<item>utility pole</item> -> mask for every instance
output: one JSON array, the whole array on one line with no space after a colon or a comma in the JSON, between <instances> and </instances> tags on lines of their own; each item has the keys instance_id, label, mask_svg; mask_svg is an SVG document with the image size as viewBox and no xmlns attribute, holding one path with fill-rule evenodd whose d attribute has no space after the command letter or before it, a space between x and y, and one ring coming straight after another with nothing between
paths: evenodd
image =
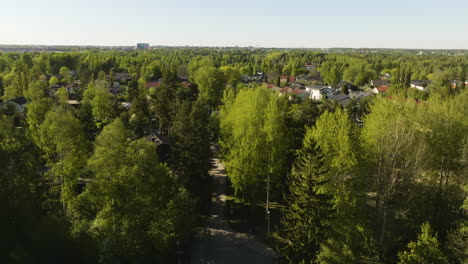
<instances>
[{"instance_id":1,"label":"utility pole","mask_svg":"<svg viewBox=\"0 0 468 264\"><path fill-rule=\"evenodd\" d=\"M181 256L182 256L184 252L181 250L180 246L180 242L178 242L176 243L177 247L176 254L178 258L178 264L182 264L182 260Z\"/></svg>"},{"instance_id":2,"label":"utility pole","mask_svg":"<svg viewBox=\"0 0 468 264\"><path fill-rule=\"evenodd\" d=\"M270 219L269 202L269 189L270 177L270 173L268 173L267 180L267 188L266 205L266 211L267 229L267 237L271 236L270 235Z\"/></svg>"}]
</instances>

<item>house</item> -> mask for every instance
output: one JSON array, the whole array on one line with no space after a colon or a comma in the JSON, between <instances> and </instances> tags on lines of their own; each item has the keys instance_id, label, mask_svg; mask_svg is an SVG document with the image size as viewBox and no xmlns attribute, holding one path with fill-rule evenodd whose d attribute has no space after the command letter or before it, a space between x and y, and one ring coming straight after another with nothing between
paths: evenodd
<instances>
[{"instance_id":1,"label":"house","mask_svg":"<svg viewBox=\"0 0 468 264\"><path fill-rule=\"evenodd\" d=\"M130 74L126 72L115 72L114 75L114 80L120 82L128 82L126 81L130 80Z\"/></svg>"},{"instance_id":2,"label":"house","mask_svg":"<svg viewBox=\"0 0 468 264\"><path fill-rule=\"evenodd\" d=\"M256 75L245 75L241 76L242 81L247 83L252 82L261 82L265 81L265 77L263 73L258 71Z\"/></svg>"},{"instance_id":3,"label":"house","mask_svg":"<svg viewBox=\"0 0 468 264\"><path fill-rule=\"evenodd\" d=\"M340 104L344 107L348 105L352 100L348 95L341 93L336 95L335 95L331 97L331 101L332 100Z\"/></svg>"},{"instance_id":4,"label":"house","mask_svg":"<svg viewBox=\"0 0 468 264\"><path fill-rule=\"evenodd\" d=\"M69 105L75 107L79 106L80 102L77 100L68 100L67 103Z\"/></svg>"},{"instance_id":5,"label":"house","mask_svg":"<svg viewBox=\"0 0 468 264\"><path fill-rule=\"evenodd\" d=\"M332 89L330 89L330 88L318 85L308 85L310 86L306 86L305 89L309 94L310 92L310 99L315 100L320 100L323 98L330 98L333 96Z\"/></svg>"},{"instance_id":6,"label":"house","mask_svg":"<svg viewBox=\"0 0 468 264\"><path fill-rule=\"evenodd\" d=\"M124 109L128 111L131 107L133 105L129 102L121 102L122 107L126 108Z\"/></svg>"},{"instance_id":7,"label":"house","mask_svg":"<svg viewBox=\"0 0 468 264\"><path fill-rule=\"evenodd\" d=\"M182 84L184 87L185 88L187 88L191 86L193 84L191 82L187 81L183 81Z\"/></svg>"},{"instance_id":8,"label":"house","mask_svg":"<svg viewBox=\"0 0 468 264\"><path fill-rule=\"evenodd\" d=\"M263 83L263 85L267 87L267 88L271 90L279 93L281 89L281 88L276 86L275 84L271 84Z\"/></svg>"},{"instance_id":9,"label":"house","mask_svg":"<svg viewBox=\"0 0 468 264\"><path fill-rule=\"evenodd\" d=\"M353 92L355 91L350 91L349 96L352 99L354 99L358 101L362 100L362 99L371 95L373 94L367 92L361 91Z\"/></svg>"},{"instance_id":10,"label":"house","mask_svg":"<svg viewBox=\"0 0 468 264\"><path fill-rule=\"evenodd\" d=\"M382 94L387 93L390 86L381 86L373 88L373 93L378 94Z\"/></svg>"},{"instance_id":11,"label":"house","mask_svg":"<svg viewBox=\"0 0 468 264\"><path fill-rule=\"evenodd\" d=\"M305 81L303 82L312 81L316 81L320 82L322 81L322 77L321 79L320 75L304 75L306 74L302 75L296 76L296 81Z\"/></svg>"},{"instance_id":12,"label":"house","mask_svg":"<svg viewBox=\"0 0 468 264\"><path fill-rule=\"evenodd\" d=\"M156 145L158 156L160 161L166 161L169 159L171 148L171 143L168 137L167 137L161 133L157 132L151 132L153 133L149 133L146 137L147 141L152 142Z\"/></svg>"},{"instance_id":13,"label":"house","mask_svg":"<svg viewBox=\"0 0 468 264\"><path fill-rule=\"evenodd\" d=\"M452 80L451 82L451 86L453 89L466 87L468 83L468 81L463 82L463 81L456 80Z\"/></svg>"},{"instance_id":14,"label":"house","mask_svg":"<svg viewBox=\"0 0 468 264\"><path fill-rule=\"evenodd\" d=\"M280 94L283 94L291 92L293 90L288 86L281 88L279 91Z\"/></svg>"},{"instance_id":15,"label":"house","mask_svg":"<svg viewBox=\"0 0 468 264\"><path fill-rule=\"evenodd\" d=\"M151 88L155 88L159 87L160 83L159 81L146 81L145 85L147 89Z\"/></svg>"},{"instance_id":16,"label":"house","mask_svg":"<svg viewBox=\"0 0 468 264\"><path fill-rule=\"evenodd\" d=\"M384 86L390 86L390 83L386 80L372 80L371 83L371 85L375 87Z\"/></svg>"},{"instance_id":17,"label":"house","mask_svg":"<svg viewBox=\"0 0 468 264\"><path fill-rule=\"evenodd\" d=\"M304 69L311 71L309 70L313 70L317 68L317 64L316 63L312 63L309 62L305 63L304 67L306 68Z\"/></svg>"},{"instance_id":18,"label":"house","mask_svg":"<svg viewBox=\"0 0 468 264\"><path fill-rule=\"evenodd\" d=\"M294 76L281 76L280 79L280 83L283 83L292 82L296 81L296 77Z\"/></svg>"},{"instance_id":19,"label":"house","mask_svg":"<svg viewBox=\"0 0 468 264\"><path fill-rule=\"evenodd\" d=\"M391 75L388 73L386 73L382 75L381 78L383 80L390 80L391 79Z\"/></svg>"},{"instance_id":20,"label":"house","mask_svg":"<svg viewBox=\"0 0 468 264\"><path fill-rule=\"evenodd\" d=\"M306 86L305 89L305 90L310 93L310 99L315 100L320 100L322 99L322 95L321 90L322 90L322 86L314 85L310 86Z\"/></svg>"},{"instance_id":21,"label":"house","mask_svg":"<svg viewBox=\"0 0 468 264\"><path fill-rule=\"evenodd\" d=\"M10 110L14 110L17 113L23 113L26 105L27 104L27 100L23 97L19 97L12 99L1 104L4 109Z\"/></svg>"},{"instance_id":22,"label":"house","mask_svg":"<svg viewBox=\"0 0 468 264\"><path fill-rule=\"evenodd\" d=\"M428 80L412 80L410 84L411 87L422 91L426 91L426 87L430 84L430 81Z\"/></svg>"}]
</instances>

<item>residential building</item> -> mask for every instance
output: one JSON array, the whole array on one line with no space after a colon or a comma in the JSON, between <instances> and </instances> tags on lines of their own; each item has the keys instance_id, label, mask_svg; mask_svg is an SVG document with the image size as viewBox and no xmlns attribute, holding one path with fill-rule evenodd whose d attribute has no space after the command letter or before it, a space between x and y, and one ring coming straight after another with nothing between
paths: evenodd
<instances>
[{"instance_id":1,"label":"residential building","mask_svg":"<svg viewBox=\"0 0 468 264\"><path fill-rule=\"evenodd\" d=\"M352 100L348 95L342 93L335 95L330 99L340 104L344 107L348 105Z\"/></svg>"},{"instance_id":2,"label":"residential building","mask_svg":"<svg viewBox=\"0 0 468 264\"><path fill-rule=\"evenodd\" d=\"M159 87L160 83L159 81L146 81L145 85L147 89L151 88L155 88Z\"/></svg>"},{"instance_id":3,"label":"residential building","mask_svg":"<svg viewBox=\"0 0 468 264\"><path fill-rule=\"evenodd\" d=\"M311 86L306 86L305 90L310 93L310 99L315 100L321 100L323 96L321 90L322 90L322 86L318 86L315 85Z\"/></svg>"},{"instance_id":4,"label":"residential building","mask_svg":"<svg viewBox=\"0 0 468 264\"><path fill-rule=\"evenodd\" d=\"M378 94L383 94L387 92L390 86L381 86L373 88L373 93Z\"/></svg>"},{"instance_id":5,"label":"residential building","mask_svg":"<svg viewBox=\"0 0 468 264\"><path fill-rule=\"evenodd\" d=\"M427 86L431 83L430 82L429 80L412 80L410 84L411 87L422 91L426 91Z\"/></svg>"},{"instance_id":6,"label":"residential building","mask_svg":"<svg viewBox=\"0 0 468 264\"><path fill-rule=\"evenodd\" d=\"M304 67L306 68L304 69L311 71L309 70L313 70L317 68L317 64L316 63L312 63L309 62L305 63Z\"/></svg>"},{"instance_id":7,"label":"residential building","mask_svg":"<svg viewBox=\"0 0 468 264\"><path fill-rule=\"evenodd\" d=\"M389 81L385 80L381 80L377 79L378 80L373 80L371 81L371 85L375 87L384 86L390 86L390 85Z\"/></svg>"}]
</instances>

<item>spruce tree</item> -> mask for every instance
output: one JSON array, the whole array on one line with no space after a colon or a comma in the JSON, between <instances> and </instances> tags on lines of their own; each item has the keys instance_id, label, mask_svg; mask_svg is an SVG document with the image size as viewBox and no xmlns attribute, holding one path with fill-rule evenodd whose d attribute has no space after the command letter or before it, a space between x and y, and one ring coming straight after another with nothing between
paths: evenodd
<instances>
[{"instance_id":1,"label":"spruce tree","mask_svg":"<svg viewBox=\"0 0 468 264\"><path fill-rule=\"evenodd\" d=\"M280 232L287 241L287 245L283 248L283 252L291 263L309 263L314 261L319 250L321 242L326 238L329 222L333 212L331 200L332 196L323 191L321 187L329 181L322 151L312 137L311 129L308 129L304 140L302 149L298 151L296 160L293 166L292 172L288 177L287 181L289 185L288 193L284 196L288 204L283 213Z\"/></svg>"}]
</instances>

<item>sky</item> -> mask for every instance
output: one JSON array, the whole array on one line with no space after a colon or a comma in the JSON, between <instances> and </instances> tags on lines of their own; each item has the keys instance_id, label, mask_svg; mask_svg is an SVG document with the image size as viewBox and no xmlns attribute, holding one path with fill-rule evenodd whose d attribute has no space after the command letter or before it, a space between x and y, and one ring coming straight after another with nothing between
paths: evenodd
<instances>
[{"instance_id":1,"label":"sky","mask_svg":"<svg viewBox=\"0 0 468 264\"><path fill-rule=\"evenodd\" d=\"M468 49L468 0L394 0L390 1L364 0L230 0L95 0L0 0L0 44L39 45L79 45L132 46L140 42L148 43L153 46L161 45L170 46L213 46L319 48L346 47L355 48L403 48L426 49Z\"/></svg>"}]
</instances>

